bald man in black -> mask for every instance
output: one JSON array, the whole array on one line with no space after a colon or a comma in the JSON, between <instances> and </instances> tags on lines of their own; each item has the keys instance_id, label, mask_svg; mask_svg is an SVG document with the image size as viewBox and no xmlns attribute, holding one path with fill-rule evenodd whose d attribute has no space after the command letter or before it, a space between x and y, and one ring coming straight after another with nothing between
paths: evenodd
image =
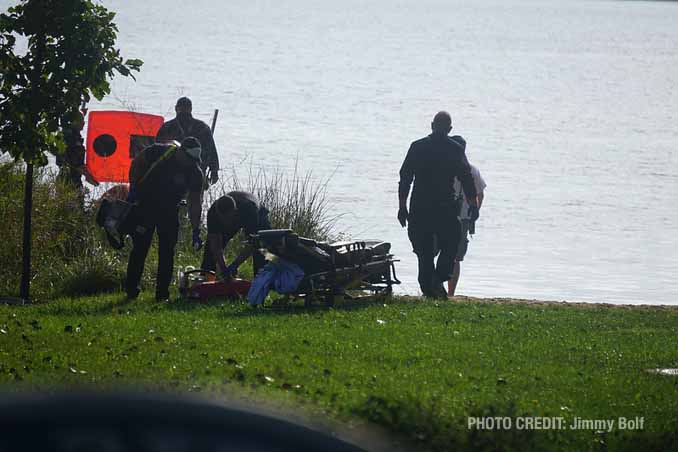
<instances>
[{"instance_id":1,"label":"bald man in black","mask_svg":"<svg viewBox=\"0 0 678 452\"><path fill-rule=\"evenodd\" d=\"M452 273L453 255L459 240L460 228L453 187L455 176L459 179L469 202L469 212L477 218L476 190L472 178L469 164L462 146L448 135L452 128L450 115L446 112L442 111L436 114L431 124L432 134L412 143L400 170L398 219L403 227L408 226L408 235L418 259L418 281L424 296L439 298L448 298L442 282L449 280ZM437 263L433 265L436 245L440 252ZM414 183L408 211L407 200L412 183Z\"/></svg>"}]
</instances>

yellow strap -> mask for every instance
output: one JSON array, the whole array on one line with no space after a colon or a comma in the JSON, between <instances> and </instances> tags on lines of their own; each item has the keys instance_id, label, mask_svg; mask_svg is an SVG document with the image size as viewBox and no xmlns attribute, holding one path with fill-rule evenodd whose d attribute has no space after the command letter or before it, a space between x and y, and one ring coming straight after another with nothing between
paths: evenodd
<instances>
[{"instance_id":1,"label":"yellow strap","mask_svg":"<svg viewBox=\"0 0 678 452\"><path fill-rule=\"evenodd\" d=\"M170 145L164 154L157 159L150 167L146 172L136 183L136 185L140 185L156 166L170 156L176 151L177 147L176 145Z\"/></svg>"}]
</instances>

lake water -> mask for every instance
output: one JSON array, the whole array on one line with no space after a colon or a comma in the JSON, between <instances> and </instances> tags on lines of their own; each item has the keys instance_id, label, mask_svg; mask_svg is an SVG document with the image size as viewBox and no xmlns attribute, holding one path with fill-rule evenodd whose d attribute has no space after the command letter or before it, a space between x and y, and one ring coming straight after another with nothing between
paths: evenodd
<instances>
[{"instance_id":1,"label":"lake water","mask_svg":"<svg viewBox=\"0 0 678 452\"><path fill-rule=\"evenodd\" d=\"M228 2L162 0L130 1L116 0L102 3L118 13L119 45L124 56L146 61L136 83L118 78L113 84L113 95L91 109L131 107L135 110L172 116L175 99L183 94L193 98L194 115L208 122L215 108L221 109L215 136L223 167L250 160L266 167L292 168L298 155L300 166L320 179L330 177L329 194L337 213L344 213L338 228L360 238L389 240L401 261L398 266L402 292L417 294L416 261L406 235L396 221L398 171L410 142L427 134L433 114L443 108L452 113L454 132L467 138L469 159L479 168L488 185L480 220L463 267L459 293L469 295L619 303L678 303L678 3L618 1L474 1L434 0L388 1L232 0Z\"/></svg>"}]
</instances>

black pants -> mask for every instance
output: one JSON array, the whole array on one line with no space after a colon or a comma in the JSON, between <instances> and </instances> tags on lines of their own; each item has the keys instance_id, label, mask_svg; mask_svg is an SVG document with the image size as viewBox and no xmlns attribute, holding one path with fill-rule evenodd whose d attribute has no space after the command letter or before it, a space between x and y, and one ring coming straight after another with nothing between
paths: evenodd
<instances>
[{"instance_id":1,"label":"black pants","mask_svg":"<svg viewBox=\"0 0 678 452\"><path fill-rule=\"evenodd\" d=\"M203 259L201 265L201 270L216 271L216 263L208 243L205 247L203 255ZM260 207L258 215L258 230L264 230L271 229L271 225L268 216L268 210L264 207ZM256 275L259 269L265 265L265 256L258 250L253 250L252 258L253 260L253 274ZM228 235L224 234L222 238L222 244L223 246L221 252L223 253L230 239Z\"/></svg>"},{"instance_id":2,"label":"black pants","mask_svg":"<svg viewBox=\"0 0 678 452\"><path fill-rule=\"evenodd\" d=\"M132 235L133 241L133 247L129 259L127 271L126 290L129 295L138 293L145 262L155 230L158 234L158 265L156 279L156 298L169 298L169 286L173 277L175 248L178 240L179 221L177 209L170 209L161 213L151 212L140 212L137 227Z\"/></svg>"},{"instance_id":3,"label":"black pants","mask_svg":"<svg viewBox=\"0 0 678 452\"><path fill-rule=\"evenodd\" d=\"M451 277L454 257L456 253L460 232L460 225L454 211L441 210L438 215L429 215L409 218L408 235L418 259L418 280L422 293L426 296L434 295L433 289ZM437 260L434 264L434 258L438 248L440 252Z\"/></svg>"}]
</instances>

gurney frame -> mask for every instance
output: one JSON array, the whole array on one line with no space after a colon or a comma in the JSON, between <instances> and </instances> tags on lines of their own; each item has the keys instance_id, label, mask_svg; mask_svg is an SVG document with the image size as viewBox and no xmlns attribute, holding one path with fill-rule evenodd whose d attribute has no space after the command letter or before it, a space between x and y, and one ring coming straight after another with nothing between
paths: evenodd
<instances>
[{"instance_id":1,"label":"gurney frame","mask_svg":"<svg viewBox=\"0 0 678 452\"><path fill-rule=\"evenodd\" d=\"M274 306L285 305L296 299L303 299L306 307L319 301L329 306L334 305L336 300L340 298L352 300L391 295L394 284L401 284L396 275L395 264L398 260L390 253L390 245L379 242L354 241L330 244L315 241L299 237L290 230L261 231L250 237L250 243L272 258L281 258L298 265L304 270L305 276L294 293L288 294L275 302ZM368 243L379 244L371 248ZM379 247L387 252L379 252Z\"/></svg>"}]
</instances>

